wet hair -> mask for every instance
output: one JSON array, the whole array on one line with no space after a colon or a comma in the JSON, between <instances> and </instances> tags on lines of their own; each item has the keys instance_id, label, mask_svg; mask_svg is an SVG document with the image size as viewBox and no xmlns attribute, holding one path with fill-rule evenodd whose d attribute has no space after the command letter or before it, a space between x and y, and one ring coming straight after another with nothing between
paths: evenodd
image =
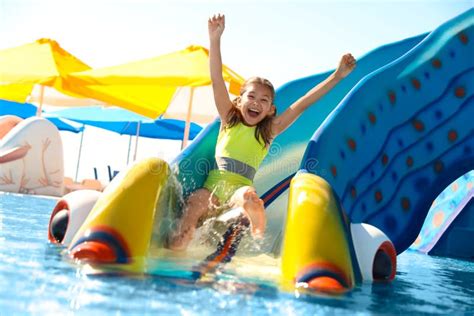
<instances>
[{"instance_id":1,"label":"wet hair","mask_svg":"<svg viewBox=\"0 0 474 316\"><path fill-rule=\"evenodd\" d=\"M235 98L232 102L233 107L229 112L227 116L227 123L223 128L230 128L244 121L241 112L239 108L239 104L242 96L245 92L250 84L257 84L261 85L265 87L270 91L271 105L273 106L273 102L275 95L275 90L272 84L269 80L259 77L251 77L244 82L240 90L240 96ZM273 120L276 115L276 107L273 114L269 116L267 116L261 121L257 125L255 131L255 137L260 144L263 141L262 145L266 146L270 145L273 138L271 129Z\"/></svg>"}]
</instances>

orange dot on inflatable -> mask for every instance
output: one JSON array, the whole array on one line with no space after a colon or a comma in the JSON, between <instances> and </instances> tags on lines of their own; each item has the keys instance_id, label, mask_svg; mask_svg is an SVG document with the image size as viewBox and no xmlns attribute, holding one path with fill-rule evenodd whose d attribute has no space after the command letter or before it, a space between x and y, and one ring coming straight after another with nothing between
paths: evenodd
<instances>
[{"instance_id":1,"label":"orange dot on inflatable","mask_svg":"<svg viewBox=\"0 0 474 316\"><path fill-rule=\"evenodd\" d=\"M409 210L411 206L409 198L405 197L404 196L401 200L401 205L403 210L407 211Z\"/></svg>"},{"instance_id":2,"label":"orange dot on inflatable","mask_svg":"<svg viewBox=\"0 0 474 316\"><path fill-rule=\"evenodd\" d=\"M456 141L456 140L458 137L458 135L456 131L454 130L450 130L448 133L448 140L452 142Z\"/></svg>"},{"instance_id":3,"label":"orange dot on inflatable","mask_svg":"<svg viewBox=\"0 0 474 316\"><path fill-rule=\"evenodd\" d=\"M451 187L452 191L455 192L457 191L459 187L458 183L453 183Z\"/></svg>"},{"instance_id":4,"label":"orange dot on inflatable","mask_svg":"<svg viewBox=\"0 0 474 316\"><path fill-rule=\"evenodd\" d=\"M331 167L331 172L334 177L338 176L337 175L337 168L334 166Z\"/></svg>"},{"instance_id":5,"label":"orange dot on inflatable","mask_svg":"<svg viewBox=\"0 0 474 316\"><path fill-rule=\"evenodd\" d=\"M390 102L392 105L395 104L396 100L396 93L393 91L389 91L388 95Z\"/></svg>"},{"instance_id":6,"label":"orange dot on inflatable","mask_svg":"<svg viewBox=\"0 0 474 316\"><path fill-rule=\"evenodd\" d=\"M352 186L350 191L351 193L351 195L354 199L357 195L357 192L355 187L353 186Z\"/></svg>"},{"instance_id":7,"label":"orange dot on inflatable","mask_svg":"<svg viewBox=\"0 0 474 316\"><path fill-rule=\"evenodd\" d=\"M434 163L434 171L437 173L439 173L443 171L444 167L444 165L442 161L438 160Z\"/></svg>"},{"instance_id":8,"label":"orange dot on inflatable","mask_svg":"<svg viewBox=\"0 0 474 316\"><path fill-rule=\"evenodd\" d=\"M381 202L383 198L382 192L380 191L376 191L374 196L376 201L377 202Z\"/></svg>"},{"instance_id":9,"label":"orange dot on inflatable","mask_svg":"<svg viewBox=\"0 0 474 316\"><path fill-rule=\"evenodd\" d=\"M433 220L432 222L434 227L436 228L440 226L443 222L444 218L444 214L443 211L440 211L436 212L433 218Z\"/></svg>"},{"instance_id":10,"label":"orange dot on inflatable","mask_svg":"<svg viewBox=\"0 0 474 316\"><path fill-rule=\"evenodd\" d=\"M314 290L319 292L334 293L342 293L347 291L347 289L339 282L336 279L328 277L317 277L308 282L308 287Z\"/></svg>"},{"instance_id":11,"label":"orange dot on inflatable","mask_svg":"<svg viewBox=\"0 0 474 316\"><path fill-rule=\"evenodd\" d=\"M347 142L347 143L349 147L352 151L355 151L356 147L356 143L354 139L350 138Z\"/></svg>"},{"instance_id":12,"label":"orange dot on inflatable","mask_svg":"<svg viewBox=\"0 0 474 316\"><path fill-rule=\"evenodd\" d=\"M459 37L460 41L464 44L467 44L468 42L468 36L463 32L462 31L459 35Z\"/></svg>"},{"instance_id":13,"label":"orange dot on inflatable","mask_svg":"<svg viewBox=\"0 0 474 316\"><path fill-rule=\"evenodd\" d=\"M376 122L376 118L375 113L374 115L371 111L368 115L369 121L373 124L377 123Z\"/></svg>"},{"instance_id":14,"label":"orange dot on inflatable","mask_svg":"<svg viewBox=\"0 0 474 316\"><path fill-rule=\"evenodd\" d=\"M425 127L422 121L416 119L412 121L412 124L415 129L420 132L424 131Z\"/></svg>"},{"instance_id":15,"label":"orange dot on inflatable","mask_svg":"<svg viewBox=\"0 0 474 316\"><path fill-rule=\"evenodd\" d=\"M455 90L455 96L459 98L463 98L466 94L465 89L464 87L457 87Z\"/></svg>"},{"instance_id":16,"label":"orange dot on inflatable","mask_svg":"<svg viewBox=\"0 0 474 316\"><path fill-rule=\"evenodd\" d=\"M442 63L441 63L440 59L439 59L435 58L437 59L432 60L432 63L433 67L438 69L441 68Z\"/></svg>"},{"instance_id":17,"label":"orange dot on inflatable","mask_svg":"<svg viewBox=\"0 0 474 316\"><path fill-rule=\"evenodd\" d=\"M472 182L468 182L466 185L467 189L470 190L473 188L473 183Z\"/></svg>"},{"instance_id":18,"label":"orange dot on inflatable","mask_svg":"<svg viewBox=\"0 0 474 316\"><path fill-rule=\"evenodd\" d=\"M419 80L415 78L414 77L411 81L411 82L413 86L416 90L419 90L421 86L421 84Z\"/></svg>"}]
</instances>

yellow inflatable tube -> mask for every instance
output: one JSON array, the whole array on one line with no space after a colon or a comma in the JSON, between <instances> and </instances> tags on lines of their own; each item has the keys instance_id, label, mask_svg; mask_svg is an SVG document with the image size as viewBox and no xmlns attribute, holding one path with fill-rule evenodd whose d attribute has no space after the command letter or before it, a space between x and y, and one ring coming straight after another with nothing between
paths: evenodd
<instances>
[{"instance_id":1,"label":"yellow inflatable tube","mask_svg":"<svg viewBox=\"0 0 474 316\"><path fill-rule=\"evenodd\" d=\"M359 268L355 260L354 252L348 231L348 223L343 214L330 186L324 179L309 173L299 172L292 180L290 187L287 217L282 252L282 280L285 287L292 287L300 285L311 288L319 292L342 293L351 289L360 279Z\"/></svg>"},{"instance_id":2,"label":"yellow inflatable tube","mask_svg":"<svg viewBox=\"0 0 474 316\"><path fill-rule=\"evenodd\" d=\"M74 237L68 249L71 257L75 259L89 261L97 263L131 263L132 258L143 258L147 257L153 227L156 205L166 183L170 172L168 164L164 161L157 158L148 158L133 165L114 179L103 193Z\"/></svg>"}]
</instances>

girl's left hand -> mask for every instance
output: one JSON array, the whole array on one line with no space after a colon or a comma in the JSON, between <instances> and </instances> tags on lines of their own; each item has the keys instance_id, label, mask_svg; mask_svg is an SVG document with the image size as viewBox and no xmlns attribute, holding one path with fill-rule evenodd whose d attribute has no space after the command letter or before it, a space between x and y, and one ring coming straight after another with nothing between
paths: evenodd
<instances>
[{"instance_id":1,"label":"girl's left hand","mask_svg":"<svg viewBox=\"0 0 474 316\"><path fill-rule=\"evenodd\" d=\"M356 66L356 61L354 57L349 53L344 55L343 55L341 59L338 67L335 72L335 75L339 78L345 78Z\"/></svg>"}]
</instances>

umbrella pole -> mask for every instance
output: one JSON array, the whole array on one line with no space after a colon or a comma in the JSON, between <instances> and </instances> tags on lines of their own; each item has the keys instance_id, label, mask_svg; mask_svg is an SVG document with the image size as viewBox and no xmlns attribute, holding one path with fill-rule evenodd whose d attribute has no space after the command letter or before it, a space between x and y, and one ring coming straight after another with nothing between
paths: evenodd
<instances>
[{"instance_id":1,"label":"umbrella pole","mask_svg":"<svg viewBox=\"0 0 474 316\"><path fill-rule=\"evenodd\" d=\"M189 98L188 109L186 117L185 127L181 149L184 149L187 145L189 137L190 129L190 125L192 108L194 89L196 88L192 87L190 89L190 94Z\"/></svg>"},{"instance_id":2,"label":"umbrella pole","mask_svg":"<svg viewBox=\"0 0 474 316\"><path fill-rule=\"evenodd\" d=\"M129 162L131 147L132 135L130 135L129 138L128 152L127 155L127 164L128 166Z\"/></svg>"},{"instance_id":3,"label":"umbrella pole","mask_svg":"<svg viewBox=\"0 0 474 316\"><path fill-rule=\"evenodd\" d=\"M78 173L79 169L81 155L82 149L83 139L85 128L85 126L82 132L81 131L80 145L78 155L78 157L76 169L75 180L73 181L77 182L78 177Z\"/></svg>"},{"instance_id":4,"label":"umbrella pole","mask_svg":"<svg viewBox=\"0 0 474 316\"><path fill-rule=\"evenodd\" d=\"M136 137L135 148L133 160L134 161L136 160L138 144L140 132L140 121L138 121L137 128Z\"/></svg>"},{"instance_id":5,"label":"umbrella pole","mask_svg":"<svg viewBox=\"0 0 474 316\"><path fill-rule=\"evenodd\" d=\"M42 112L42 108L44 95L44 86L42 85L41 84L40 91L39 105L37 109L36 116L40 117Z\"/></svg>"}]
</instances>

